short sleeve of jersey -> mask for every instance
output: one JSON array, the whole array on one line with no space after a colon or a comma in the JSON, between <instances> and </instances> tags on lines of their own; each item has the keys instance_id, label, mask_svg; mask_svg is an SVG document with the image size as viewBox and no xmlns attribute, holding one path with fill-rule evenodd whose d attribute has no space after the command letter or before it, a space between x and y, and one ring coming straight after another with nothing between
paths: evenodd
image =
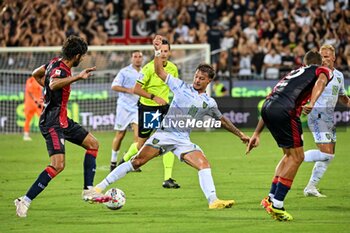
<instances>
[{"instance_id":1,"label":"short sleeve of jersey","mask_svg":"<svg viewBox=\"0 0 350 233\"><path fill-rule=\"evenodd\" d=\"M67 77L67 74L65 70L59 67L55 67L57 68L52 69L50 73L50 80L54 78L63 78Z\"/></svg>"},{"instance_id":2,"label":"short sleeve of jersey","mask_svg":"<svg viewBox=\"0 0 350 233\"><path fill-rule=\"evenodd\" d=\"M213 99L212 104L210 108L210 110L208 114L208 115L216 119L217 120L221 119L222 115L222 114L218 108L217 104Z\"/></svg>"},{"instance_id":3,"label":"short sleeve of jersey","mask_svg":"<svg viewBox=\"0 0 350 233\"><path fill-rule=\"evenodd\" d=\"M182 94L183 92L183 90L181 89L188 88L188 85L183 81L177 78L175 78L170 74L168 74L166 79L165 82L169 87L170 90L175 94Z\"/></svg>"},{"instance_id":4,"label":"short sleeve of jersey","mask_svg":"<svg viewBox=\"0 0 350 233\"><path fill-rule=\"evenodd\" d=\"M121 70L117 75L113 81L111 87L118 86L122 86L122 85L124 81L124 77L123 70Z\"/></svg>"},{"instance_id":5,"label":"short sleeve of jersey","mask_svg":"<svg viewBox=\"0 0 350 233\"><path fill-rule=\"evenodd\" d=\"M152 63L148 63L147 65L143 67L140 73L140 76L138 80L136 81L142 85L145 85L149 80L152 75L152 71L153 72L151 68Z\"/></svg>"},{"instance_id":6,"label":"short sleeve of jersey","mask_svg":"<svg viewBox=\"0 0 350 233\"><path fill-rule=\"evenodd\" d=\"M341 79L340 87L339 91L339 95L346 95L344 84L344 77L342 73L338 71Z\"/></svg>"},{"instance_id":7,"label":"short sleeve of jersey","mask_svg":"<svg viewBox=\"0 0 350 233\"><path fill-rule=\"evenodd\" d=\"M179 76L177 67L174 65L172 66L174 66L172 70L173 72L172 73L173 77L178 78Z\"/></svg>"},{"instance_id":8,"label":"short sleeve of jersey","mask_svg":"<svg viewBox=\"0 0 350 233\"><path fill-rule=\"evenodd\" d=\"M323 73L326 75L327 79L328 83L327 81L328 84L330 80L331 81L333 77L333 73L329 68L322 66L319 67L315 69L317 70L315 72L317 77L319 77L320 74Z\"/></svg>"}]
</instances>

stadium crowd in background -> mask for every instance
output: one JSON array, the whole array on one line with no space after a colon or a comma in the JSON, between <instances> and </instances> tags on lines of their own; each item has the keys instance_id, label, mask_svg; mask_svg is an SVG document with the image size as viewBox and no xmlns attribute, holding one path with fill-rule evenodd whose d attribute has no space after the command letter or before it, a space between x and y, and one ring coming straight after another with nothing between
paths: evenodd
<instances>
[{"instance_id":1,"label":"stadium crowd in background","mask_svg":"<svg viewBox=\"0 0 350 233\"><path fill-rule=\"evenodd\" d=\"M322 44L329 44L334 46L338 55L334 65L342 72L349 72L350 58L350 10L348 0L335 1L331 0L273 0L269 1L257 0L141 0L58 0L52 2L42 0L25 1L11 0L4 0L1 5L0 17L1 21L0 28L4 33L0 35L1 46L52 46L62 44L65 38L70 35L77 35L87 40L90 45L104 45L112 43L108 38L107 30L110 23L125 19L140 21L144 20L153 34L159 34L167 37L170 43L175 44L210 43L212 52L212 62L219 76L224 77L253 78L261 78L276 79L292 69L301 65L302 58L307 50L313 49L318 50Z\"/></svg>"}]
</instances>

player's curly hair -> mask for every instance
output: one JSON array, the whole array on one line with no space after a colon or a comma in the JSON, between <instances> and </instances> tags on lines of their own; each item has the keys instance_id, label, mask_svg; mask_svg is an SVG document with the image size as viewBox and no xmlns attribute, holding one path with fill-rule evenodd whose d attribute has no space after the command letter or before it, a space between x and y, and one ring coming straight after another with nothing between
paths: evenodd
<instances>
[{"instance_id":1,"label":"player's curly hair","mask_svg":"<svg viewBox=\"0 0 350 233\"><path fill-rule=\"evenodd\" d=\"M86 42L81 38L77 36L72 35L68 37L64 43L62 49L62 55L63 59L71 60L75 56L79 54L82 55L86 54L88 47Z\"/></svg>"},{"instance_id":2,"label":"player's curly hair","mask_svg":"<svg viewBox=\"0 0 350 233\"><path fill-rule=\"evenodd\" d=\"M214 79L215 75L215 71L213 67L210 65L205 63L201 63L201 65L200 63L196 69L197 70L199 70L200 71L208 74L209 79Z\"/></svg>"},{"instance_id":3,"label":"player's curly hair","mask_svg":"<svg viewBox=\"0 0 350 233\"><path fill-rule=\"evenodd\" d=\"M317 65L321 65L322 63L322 57L319 52L315 51L310 51L306 53L304 57L304 62L306 65L310 65L314 64Z\"/></svg>"}]
</instances>

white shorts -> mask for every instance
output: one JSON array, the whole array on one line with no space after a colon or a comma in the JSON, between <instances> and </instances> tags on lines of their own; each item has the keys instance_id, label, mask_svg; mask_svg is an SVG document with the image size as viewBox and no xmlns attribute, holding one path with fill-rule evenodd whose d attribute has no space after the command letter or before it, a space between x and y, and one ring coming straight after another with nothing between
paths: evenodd
<instances>
[{"instance_id":1,"label":"white shorts","mask_svg":"<svg viewBox=\"0 0 350 233\"><path fill-rule=\"evenodd\" d=\"M313 135L316 144L317 143L335 143L336 141L336 133L335 126L333 122L333 120L326 120L322 119L322 114L310 114L308 117L308 124L309 128Z\"/></svg>"},{"instance_id":2,"label":"white shorts","mask_svg":"<svg viewBox=\"0 0 350 233\"><path fill-rule=\"evenodd\" d=\"M157 148L161 150L161 155L162 155L170 151L175 154L180 161L183 161L182 156L183 155L193 151L199 151L203 153L204 154L201 148L197 145L193 143L188 139L182 139L184 138L179 139L176 135L173 134L168 132L156 131L145 143L145 145L151 146Z\"/></svg>"},{"instance_id":3,"label":"white shorts","mask_svg":"<svg viewBox=\"0 0 350 233\"><path fill-rule=\"evenodd\" d=\"M116 114L115 123L114 129L120 131L125 131L128 126L128 125L133 123L138 124L138 111L134 109L132 110L134 111L129 111L129 110L122 106L118 105L116 110Z\"/></svg>"}]
</instances>

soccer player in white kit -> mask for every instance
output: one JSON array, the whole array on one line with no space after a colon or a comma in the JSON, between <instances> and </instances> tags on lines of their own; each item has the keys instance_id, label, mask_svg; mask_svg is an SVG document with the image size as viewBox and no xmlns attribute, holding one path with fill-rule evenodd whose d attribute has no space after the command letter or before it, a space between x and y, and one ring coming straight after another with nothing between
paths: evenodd
<instances>
[{"instance_id":1,"label":"soccer player in white kit","mask_svg":"<svg viewBox=\"0 0 350 233\"><path fill-rule=\"evenodd\" d=\"M130 65L121 69L113 81L111 86L112 90L119 92L117 103L115 123L114 129L116 130L116 133L112 143L112 152L111 157L110 172L117 166L117 162L119 150L123 139L124 139L128 125L132 125L131 126L134 132L134 141L137 141L138 133L138 108L137 104L140 96L133 94L133 88L137 80L140 76L140 73L143 60L143 56L142 52L138 51L133 51Z\"/></svg>"},{"instance_id":2,"label":"soccer player in white kit","mask_svg":"<svg viewBox=\"0 0 350 233\"><path fill-rule=\"evenodd\" d=\"M245 143L249 143L249 138L232 124L230 120L223 116L220 112L214 99L208 96L205 92L207 86L212 80L215 74L214 70L210 65L204 64L199 65L196 71L192 85L187 84L183 81L173 77L165 72L160 57L160 48L162 44L162 36L156 36L153 42L155 50L155 57L154 61L156 73L169 87L174 94L174 98L167 114L163 121L165 128L159 128L146 142L135 157L128 161L120 165L107 176L102 182L95 186L94 191L101 192L108 186L123 177L128 173L140 167L152 159L171 150L180 160L185 162L189 165L198 170L199 182L201 188L208 202L210 209L215 209L230 208L234 204L234 200L221 200L217 198L214 182L211 173L210 164L199 146L191 142L189 136L191 128L180 127L180 121L184 122L195 120L202 120L203 115L209 115L219 120L224 128L240 138Z\"/></svg>"},{"instance_id":3,"label":"soccer player in white kit","mask_svg":"<svg viewBox=\"0 0 350 233\"><path fill-rule=\"evenodd\" d=\"M306 151L304 159L305 162L315 162L315 164L308 184L304 190L304 196L327 197L318 191L316 187L322 177L326 171L330 162L334 159L336 136L334 118L334 109L338 100L347 107L350 107L350 99L346 94L344 88L344 77L341 72L334 68L335 56L335 48L331 45L323 45L320 49L320 53L322 57L322 65L330 68L333 72L334 77L328 84L317 101L312 111L308 116L308 125L312 133L318 149L310 150Z\"/></svg>"}]
</instances>

